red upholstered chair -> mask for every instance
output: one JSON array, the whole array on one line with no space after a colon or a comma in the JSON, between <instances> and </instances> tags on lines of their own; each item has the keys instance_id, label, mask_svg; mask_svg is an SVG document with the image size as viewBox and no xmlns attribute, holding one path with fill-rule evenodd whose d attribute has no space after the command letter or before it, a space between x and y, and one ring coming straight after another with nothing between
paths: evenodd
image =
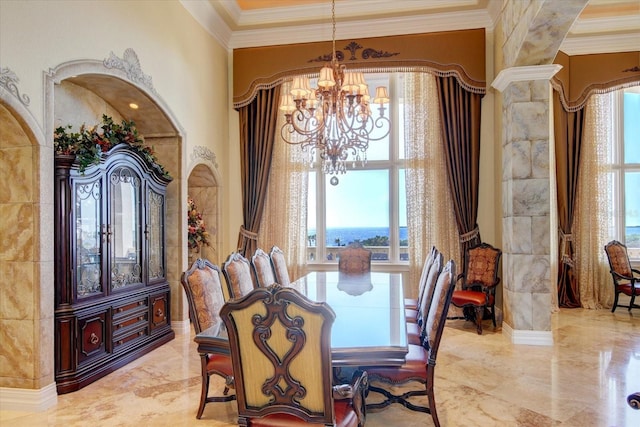
<instances>
[{"instance_id":1,"label":"red upholstered chair","mask_svg":"<svg viewBox=\"0 0 640 427\"><path fill-rule=\"evenodd\" d=\"M266 287L276 282L275 276L269 255L260 248L258 248L251 259L251 264L253 271L256 285L262 287Z\"/></svg>"},{"instance_id":2,"label":"red upholstered chair","mask_svg":"<svg viewBox=\"0 0 640 427\"><path fill-rule=\"evenodd\" d=\"M211 327L223 327L223 323L219 315L220 310L224 303L220 273L220 268L203 259L197 259L190 268L182 274L181 281L187 297L191 321L197 334ZM233 371L230 356L217 354L201 354L201 363L202 385L200 402L196 418L201 418L206 403L235 400L236 395L228 395L229 388L233 386ZM219 375L225 379L225 387L222 396L208 396L210 379L211 375Z\"/></svg>"},{"instance_id":3,"label":"red upholstered chair","mask_svg":"<svg viewBox=\"0 0 640 427\"><path fill-rule=\"evenodd\" d=\"M223 265L222 270L227 285L229 298L238 298L250 292L254 287L254 283L251 271L250 262L241 254L237 252L232 252Z\"/></svg>"},{"instance_id":4,"label":"red upholstered chair","mask_svg":"<svg viewBox=\"0 0 640 427\"><path fill-rule=\"evenodd\" d=\"M361 274L371 272L371 259L372 255L371 251L363 247L360 243L355 242L348 245L338 252L338 268L339 272L349 274Z\"/></svg>"},{"instance_id":5,"label":"red upholstered chair","mask_svg":"<svg viewBox=\"0 0 640 427\"><path fill-rule=\"evenodd\" d=\"M618 306L627 307L629 311L633 308L640 308L640 305L634 303L636 296L640 296L640 271L632 268L629 259L626 245L616 240L614 240L605 245L605 251L607 255L610 267L615 293L612 309L613 313ZM624 294L631 297L629 305L619 305L618 301L620 293Z\"/></svg>"},{"instance_id":6,"label":"red upholstered chair","mask_svg":"<svg viewBox=\"0 0 640 427\"><path fill-rule=\"evenodd\" d=\"M486 243L483 243L473 248L467 249L465 267L463 272L458 278L461 282L461 290L457 290L453 293L452 304L464 310L466 319L474 321L478 334L482 334L482 322L486 310L490 314L495 329L496 325L495 312L495 290L500 281L498 274L499 263L502 251Z\"/></svg>"},{"instance_id":7,"label":"red upholstered chair","mask_svg":"<svg viewBox=\"0 0 640 427\"><path fill-rule=\"evenodd\" d=\"M365 372L358 371L353 375L351 383L333 386L331 351L331 330L335 315L332 309L325 303L311 301L294 289L276 284L266 288L257 288L242 298L226 302L221 311L221 316L227 328L234 371L239 420L237 424L245 426L287 427L314 424L355 427L365 425L365 412L364 400L367 389L367 377Z\"/></svg>"},{"instance_id":8,"label":"red upholstered chair","mask_svg":"<svg viewBox=\"0 0 640 427\"><path fill-rule=\"evenodd\" d=\"M285 287L289 287L291 282L284 253L278 246L273 246L270 251L270 257L273 269L275 274L276 282Z\"/></svg>"},{"instance_id":9,"label":"red upholstered chair","mask_svg":"<svg viewBox=\"0 0 640 427\"><path fill-rule=\"evenodd\" d=\"M409 349L405 363L401 366L383 366L361 367L367 371L370 382L369 391L380 394L385 398L382 402L366 404L367 410L377 410L394 403L399 403L411 410L430 413L435 426L440 427L437 413L434 392L434 373L439 345L441 340L455 283L455 262L451 259L444 267L437 280L428 314L423 325L424 340L422 345L409 344ZM425 389L413 389L398 395L391 393L396 386L417 382L425 385ZM428 406L422 406L410 401L413 396L428 396Z\"/></svg>"}]
</instances>

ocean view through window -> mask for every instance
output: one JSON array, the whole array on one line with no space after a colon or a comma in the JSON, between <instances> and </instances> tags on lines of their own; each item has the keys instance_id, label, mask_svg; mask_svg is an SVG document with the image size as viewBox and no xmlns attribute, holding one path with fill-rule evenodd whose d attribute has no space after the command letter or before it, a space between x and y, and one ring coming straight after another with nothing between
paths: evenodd
<instances>
[{"instance_id":1,"label":"ocean view through window","mask_svg":"<svg viewBox=\"0 0 640 427\"><path fill-rule=\"evenodd\" d=\"M403 79L398 74L376 73L364 75L370 86L389 86L391 125L391 130L388 136L378 141L371 141L367 150L365 163L349 164L346 173L337 175L325 174L320 168L321 162L316 162L315 168L309 171L307 207L307 263L336 263L340 248L357 241L372 252L372 262L408 263L408 239L404 168L404 140L402 134L403 124L401 111L403 101L397 89ZM338 177L338 184L330 182L333 177Z\"/></svg>"}]
</instances>

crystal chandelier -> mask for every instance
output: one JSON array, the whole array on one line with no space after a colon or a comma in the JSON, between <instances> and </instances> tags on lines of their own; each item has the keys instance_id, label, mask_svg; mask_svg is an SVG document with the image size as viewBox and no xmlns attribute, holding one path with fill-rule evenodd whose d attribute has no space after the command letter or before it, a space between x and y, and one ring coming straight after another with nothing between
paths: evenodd
<instances>
[{"instance_id":1,"label":"crystal chandelier","mask_svg":"<svg viewBox=\"0 0 640 427\"><path fill-rule=\"evenodd\" d=\"M371 141L378 141L388 136L390 129L389 119L384 115L386 105L389 101L386 87L377 87L373 104L377 105L378 115L374 118L371 112L369 91L362 72L347 72L345 65L340 64L336 58L335 41L336 24L335 19L335 0L332 0L332 60L321 69L316 88L311 89L308 77L294 77L290 93L281 95L280 110L284 111L286 122L281 129L281 136L286 143L298 145L308 154L308 161L311 166L317 158L321 161L324 173L333 175L346 173L347 165L365 164L367 159L366 151ZM335 185L338 181L336 177L332 177L331 183Z\"/></svg>"}]
</instances>

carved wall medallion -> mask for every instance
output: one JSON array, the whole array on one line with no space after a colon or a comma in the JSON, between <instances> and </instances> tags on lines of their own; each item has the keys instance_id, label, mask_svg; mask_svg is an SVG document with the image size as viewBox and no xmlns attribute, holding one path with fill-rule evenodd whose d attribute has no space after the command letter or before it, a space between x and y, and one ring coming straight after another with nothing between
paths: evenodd
<instances>
[{"instance_id":1,"label":"carved wall medallion","mask_svg":"<svg viewBox=\"0 0 640 427\"><path fill-rule=\"evenodd\" d=\"M19 79L16 74L7 67L2 67L4 68L0 68L0 86L5 88L20 101L23 105L28 106L30 102L30 98L25 94L21 95L17 86Z\"/></svg>"},{"instance_id":2,"label":"carved wall medallion","mask_svg":"<svg viewBox=\"0 0 640 427\"><path fill-rule=\"evenodd\" d=\"M141 84L148 88L152 93L157 94L152 82L152 77L143 73L141 69L140 63L137 55L133 49L127 48L124 53L122 58L117 57L113 52L110 53L110 57L104 60L103 63L106 68L112 68L124 71L129 79L134 82Z\"/></svg>"},{"instance_id":3,"label":"carved wall medallion","mask_svg":"<svg viewBox=\"0 0 640 427\"><path fill-rule=\"evenodd\" d=\"M216 155L209 148L202 146L195 146L192 152L191 157L192 161L199 159L209 162L215 169L218 169L218 165L216 159Z\"/></svg>"}]
</instances>

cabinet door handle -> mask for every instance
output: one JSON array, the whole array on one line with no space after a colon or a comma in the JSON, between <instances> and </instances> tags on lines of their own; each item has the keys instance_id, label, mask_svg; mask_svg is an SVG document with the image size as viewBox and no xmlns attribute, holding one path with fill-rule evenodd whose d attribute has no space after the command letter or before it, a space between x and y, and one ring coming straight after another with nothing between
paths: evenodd
<instances>
[{"instance_id":1,"label":"cabinet door handle","mask_svg":"<svg viewBox=\"0 0 640 427\"><path fill-rule=\"evenodd\" d=\"M96 344L99 342L99 338L98 337L95 333L91 333L89 340L91 344L95 345Z\"/></svg>"},{"instance_id":2,"label":"cabinet door handle","mask_svg":"<svg viewBox=\"0 0 640 427\"><path fill-rule=\"evenodd\" d=\"M156 316L161 317L164 315L164 311L160 308L159 307L156 311Z\"/></svg>"}]
</instances>

